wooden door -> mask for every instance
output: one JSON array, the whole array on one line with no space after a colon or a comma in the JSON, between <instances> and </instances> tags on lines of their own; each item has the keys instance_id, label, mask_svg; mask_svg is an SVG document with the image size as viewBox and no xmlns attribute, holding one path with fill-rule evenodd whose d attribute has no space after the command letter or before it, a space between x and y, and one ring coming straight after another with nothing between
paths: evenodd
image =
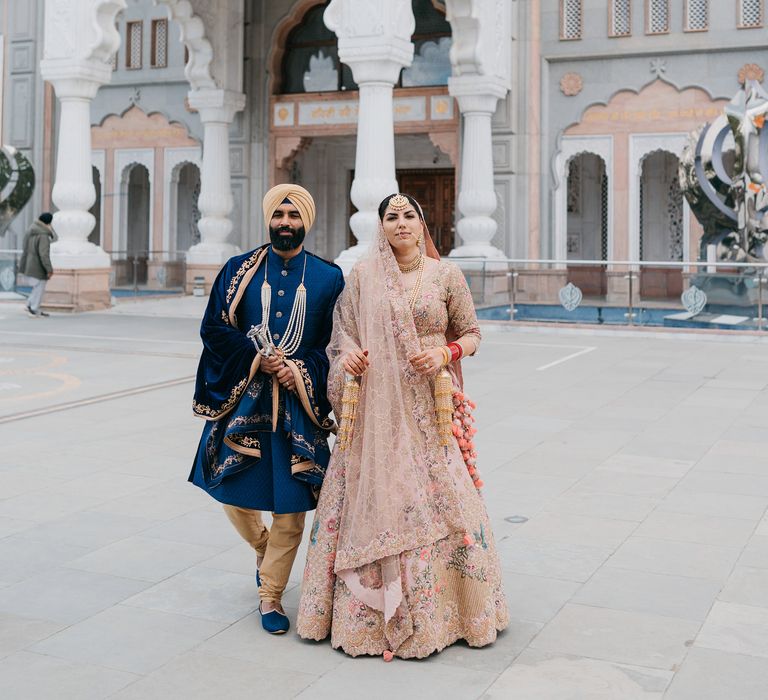
<instances>
[{"instance_id":1,"label":"wooden door","mask_svg":"<svg viewBox=\"0 0 768 700\"><path fill-rule=\"evenodd\" d=\"M448 255L454 247L455 233L454 211L455 207L455 171L451 169L432 169L428 170L397 170L397 178L401 191L414 197L422 206L427 224L436 247L442 256Z\"/></svg>"},{"instance_id":2,"label":"wooden door","mask_svg":"<svg viewBox=\"0 0 768 700\"><path fill-rule=\"evenodd\" d=\"M455 235L455 222L454 218L456 194L455 187L455 171L451 169L426 169L422 170L398 170L396 176L400 191L414 197L422 207L429 230L436 247L442 256L447 256L454 247ZM348 246L356 245L356 240L350 228L348 234ZM357 210L350 199L349 210L350 218ZM351 170L349 181L351 186L355 173Z\"/></svg>"}]
</instances>

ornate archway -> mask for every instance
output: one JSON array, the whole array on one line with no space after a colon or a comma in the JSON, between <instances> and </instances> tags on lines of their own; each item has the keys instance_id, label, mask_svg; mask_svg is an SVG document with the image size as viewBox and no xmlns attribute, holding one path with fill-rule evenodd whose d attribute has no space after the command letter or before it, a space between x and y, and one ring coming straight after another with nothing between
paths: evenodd
<instances>
[{"instance_id":1,"label":"ornate archway","mask_svg":"<svg viewBox=\"0 0 768 700\"><path fill-rule=\"evenodd\" d=\"M640 165L645 155L659 148L679 156L689 133L705 122L720 114L727 100L715 98L703 89L696 87L679 88L661 79L656 79L639 90L621 90L602 103L591 105L584 110L578 122L567 128L561 138L563 150L554 156L553 171L555 178L555 245L562 251L562 186L564 153L580 140L611 142L613 169L609 168L609 210L609 259L639 261L639 209ZM684 243L685 257L698 247L690 240L698 235L698 223L692 220L686 203L684 207Z\"/></svg>"}]
</instances>

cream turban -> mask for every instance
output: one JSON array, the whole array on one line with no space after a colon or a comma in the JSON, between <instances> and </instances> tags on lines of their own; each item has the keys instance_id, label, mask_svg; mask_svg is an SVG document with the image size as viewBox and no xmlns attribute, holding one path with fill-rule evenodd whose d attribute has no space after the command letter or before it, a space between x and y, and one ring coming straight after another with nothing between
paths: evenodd
<instances>
[{"instance_id":1,"label":"cream turban","mask_svg":"<svg viewBox=\"0 0 768 700\"><path fill-rule=\"evenodd\" d=\"M316 215L315 203L310 193L301 186L294 184L281 184L273 187L265 195L263 201L263 210L265 225L268 229L273 214L286 198L298 209L306 232L310 230L314 222Z\"/></svg>"}]
</instances>

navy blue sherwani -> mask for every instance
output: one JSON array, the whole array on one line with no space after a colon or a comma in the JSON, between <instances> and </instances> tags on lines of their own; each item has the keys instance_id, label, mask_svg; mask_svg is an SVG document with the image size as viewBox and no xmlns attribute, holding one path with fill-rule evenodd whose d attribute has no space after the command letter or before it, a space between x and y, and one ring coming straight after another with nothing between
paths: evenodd
<instances>
[{"instance_id":1,"label":"navy blue sherwani","mask_svg":"<svg viewBox=\"0 0 768 700\"><path fill-rule=\"evenodd\" d=\"M294 513L315 509L317 487L321 484L330 455L327 440L333 422L328 418L331 408L326 396L328 362L325 352L331 334L334 305L345 284L339 267L304 251L287 261L280 257L268 245L229 260L214 283L200 332L205 347L200 360L193 406L195 414L207 419L189 480L222 503L242 508L279 513ZM266 275L271 288L269 328L276 346L285 332L306 262L306 319L303 338L296 352L286 359L296 381L296 391L286 391L272 376L258 370L260 357L246 333L262 321L261 288Z\"/></svg>"}]
</instances>

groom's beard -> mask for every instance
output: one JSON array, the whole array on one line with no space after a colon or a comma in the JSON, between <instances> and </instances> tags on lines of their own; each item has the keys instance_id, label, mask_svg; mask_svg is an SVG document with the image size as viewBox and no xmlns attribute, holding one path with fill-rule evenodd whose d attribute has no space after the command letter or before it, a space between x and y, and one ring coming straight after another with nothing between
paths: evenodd
<instances>
[{"instance_id":1,"label":"groom's beard","mask_svg":"<svg viewBox=\"0 0 768 700\"><path fill-rule=\"evenodd\" d=\"M271 227L270 225L269 230L270 239L274 249L282 252L294 250L303 243L306 233L304 226L300 226L296 230L289 226ZM281 232L289 232L293 235L287 236Z\"/></svg>"}]
</instances>

